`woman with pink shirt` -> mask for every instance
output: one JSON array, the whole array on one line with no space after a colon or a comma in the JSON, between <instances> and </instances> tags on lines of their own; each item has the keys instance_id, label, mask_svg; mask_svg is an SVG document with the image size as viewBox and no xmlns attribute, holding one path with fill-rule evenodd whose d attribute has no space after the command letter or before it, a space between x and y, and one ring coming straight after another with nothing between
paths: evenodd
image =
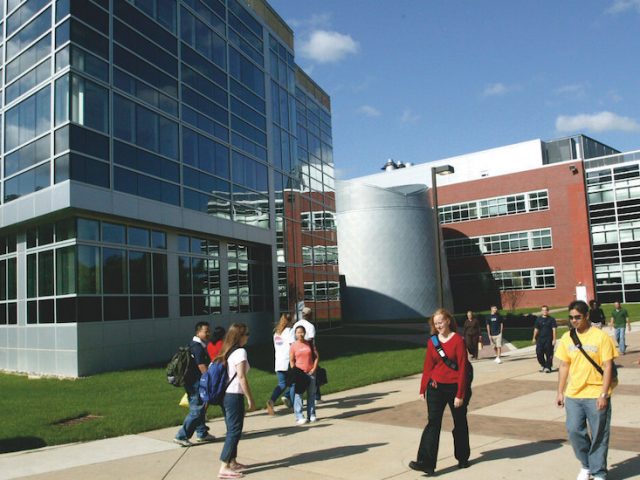
<instances>
[{"instance_id":1,"label":"woman with pink shirt","mask_svg":"<svg viewBox=\"0 0 640 480\"><path fill-rule=\"evenodd\" d=\"M316 347L313 343L305 340L306 329L299 325L295 330L295 337L296 341L290 346L290 365L291 369L296 368L300 370L309 377L309 385L307 391L307 418L304 417L302 410L302 394L296 391L294 402L294 412L297 424L302 425L308 422L315 422L317 419L315 409L315 402L316 384L315 373L318 365L319 357Z\"/></svg>"}]
</instances>

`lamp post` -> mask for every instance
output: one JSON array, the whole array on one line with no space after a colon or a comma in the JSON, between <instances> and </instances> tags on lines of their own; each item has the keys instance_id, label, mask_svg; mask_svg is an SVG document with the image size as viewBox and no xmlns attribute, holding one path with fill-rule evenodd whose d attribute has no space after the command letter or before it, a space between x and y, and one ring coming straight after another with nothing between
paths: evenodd
<instances>
[{"instance_id":1,"label":"lamp post","mask_svg":"<svg viewBox=\"0 0 640 480\"><path fill-rule=\"evenodd\" d=\"M431 168L431 173L432 199L434 215L434 222L436 245L436 271L438 276L437 280L438 294L438 305L441 309L444 305L444 297L442 275L442 254L441 250L442 242L442 236L439 217L438 208L437 183L437 175L447 175L455 173L454 167L450 165L442 165Z\"/></svg>"}]
</instances>

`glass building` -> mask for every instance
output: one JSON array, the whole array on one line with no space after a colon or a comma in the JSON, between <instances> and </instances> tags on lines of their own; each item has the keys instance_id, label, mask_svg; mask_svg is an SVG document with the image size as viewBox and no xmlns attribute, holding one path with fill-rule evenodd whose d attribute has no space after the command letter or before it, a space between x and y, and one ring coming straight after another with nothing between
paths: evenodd
<instances>
[{"instance_id":1,"label":"glass building","mask_svg":"<svg viewBox=\"0 0 640 480\"><path fill-rule=\"evenodd\" d=\"M300 301L313 308L321 327L340 318L330 106L329 96L295 65L293 32L265 0L0 0L2 166L0 218L0 369L73 376L162 361L190 338L195 323L204 319L215 325L246 321L254 333L266 339L279 312L293 312Z\"/></svg>"}]
</instances>

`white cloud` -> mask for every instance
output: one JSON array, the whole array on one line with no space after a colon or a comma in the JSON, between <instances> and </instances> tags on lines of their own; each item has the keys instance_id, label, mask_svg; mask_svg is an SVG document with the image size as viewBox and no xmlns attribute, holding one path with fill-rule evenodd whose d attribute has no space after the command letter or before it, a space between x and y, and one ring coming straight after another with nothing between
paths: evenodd
<instances>
[{"instance_id":1,"label":"white cloud","mask_svg":"<svg viewBox=\"0 0 640 480\"><path fill-rule=\"evenodd\" d=\"M483 96L497 96L505 94L511 89L502 83L494 83L486 86L483 93Z\"/></svg>"},{"instance_id":2,"label":"white cloud","mask_svg":"<svg viewBox=\"0 0 640 480\"><path fill-rule=\"evenodd\" d=\"M405 108L400 118L401 123L405 124L418 122L421 118L421 115L418 114L414 112L409 108Z\"/></svg>"},{"instance_id":3,"label":"white cloud","mask_svg":"<svg viewBox=\"0 0 640 480\"><path fill-rule=\"evenodd\" d=\"M589 114L580 114L572 116L561 115L556 118L556 129L560 132L567 132L590 131L597 132L612 131L635 132L640 132L640 123L633 119L628 117L621 116L611 112L605 111L599 113Z\"/></svg>"},{"instance_id":4,"label":"white cloud","mask_svg":"<svg viewBox=\"0 0 640 480\"><path fill-rule=\"evenodd\" d=\"M616 14L624 12L630 10L635 9L640 14L640 0L614 0L613 4L605 12L611 14Z\"/></svg>"},{"instance_id":5,"label":"white cloud","mask_svg":"<svg viewBox=\"0 0 640 480\"><path fill-rule=\"evenodd\" d=\"M316 30L310 34L309 39L303 42L300 48L300 52L303 57L310 59L319 63L330 63L339 61L348 55L357 53L359 50L359 44L349 35L342 34L334 31Z\"/></svg>"},{"instance_id":6,"label":"white cloud","mask_svg":"<svg viewBox=\"0 0 640 480\"><path fill-rule=\"evenodd\" d=\"M361 105L357 110L357 112L365 116L370 117L377 117L381 116L381 112L376 108L370 105Z\"/></svg>"},{"instance_id":7,"label":"white cloud","mask_svg":"<svg viewBox=\"0 0 640 480\"><path fill-rule=\"evenodd\" d=\"M562 96L568 96L583 97L586 92L586 86L583 84L572 84L568 85L564 85L555 89L554 94Z\"/></svg>"},{"instance_id":8,"label":"white cloud","mask_svg":"<svg viewBox=\"0 0 640 480\"><path fill-rule=\"evenodd\" d=\"M291 27L297 30L305 28L313 30L313 29L328 28L331 22L332 14L330 13L322 13L318 14L313 14L307 19L288 19L287 22Z\"/></svg>"}]
</instances>

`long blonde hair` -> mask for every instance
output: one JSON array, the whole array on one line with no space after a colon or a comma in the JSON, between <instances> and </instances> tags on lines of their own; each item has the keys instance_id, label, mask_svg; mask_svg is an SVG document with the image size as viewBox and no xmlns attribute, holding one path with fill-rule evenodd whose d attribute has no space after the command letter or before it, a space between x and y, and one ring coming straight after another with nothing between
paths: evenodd
<instances>
[{"instance_id":1,"label":"long blonde hair","mask_svg":"<svg viewBox=\"0 0 640 480\"><path fill-rule=\"evenodd\" d=\"M283 332L284 329L290 325L291 319L291 315L286 313L283 313L280 318L279 321L274 330L274 334L275 333L279 335Z\"/></svg>"},{"instance_id":2,"label":"long blonde hair","mask_svg":"<svg viewBox=\"0 0 640 480\"><path fill-rule=\"evenodd\" d=\"M248 326L243 323L233 323L227 331L223 340L223 345L220 352L216 357L214 361L222 362L226 366L228 357L233 349L240 347L240 342L243 337L248 331Z\"/></svg>"},{"instance_id":3,"label":"long blonde hair","mask_svg":"<svg viewBox=\"0 0 640 480\"><path fill-rule=\"evenodd\" d=\"M448 320L449 328L450 330L455 331L455 319L451 313L447 310L443 308L438 308L429 319L429 323L431 331L431 335L438 333L435 327L434 320L435 316L440 315L445 319Z\"/></svg>"}]
</instances>

